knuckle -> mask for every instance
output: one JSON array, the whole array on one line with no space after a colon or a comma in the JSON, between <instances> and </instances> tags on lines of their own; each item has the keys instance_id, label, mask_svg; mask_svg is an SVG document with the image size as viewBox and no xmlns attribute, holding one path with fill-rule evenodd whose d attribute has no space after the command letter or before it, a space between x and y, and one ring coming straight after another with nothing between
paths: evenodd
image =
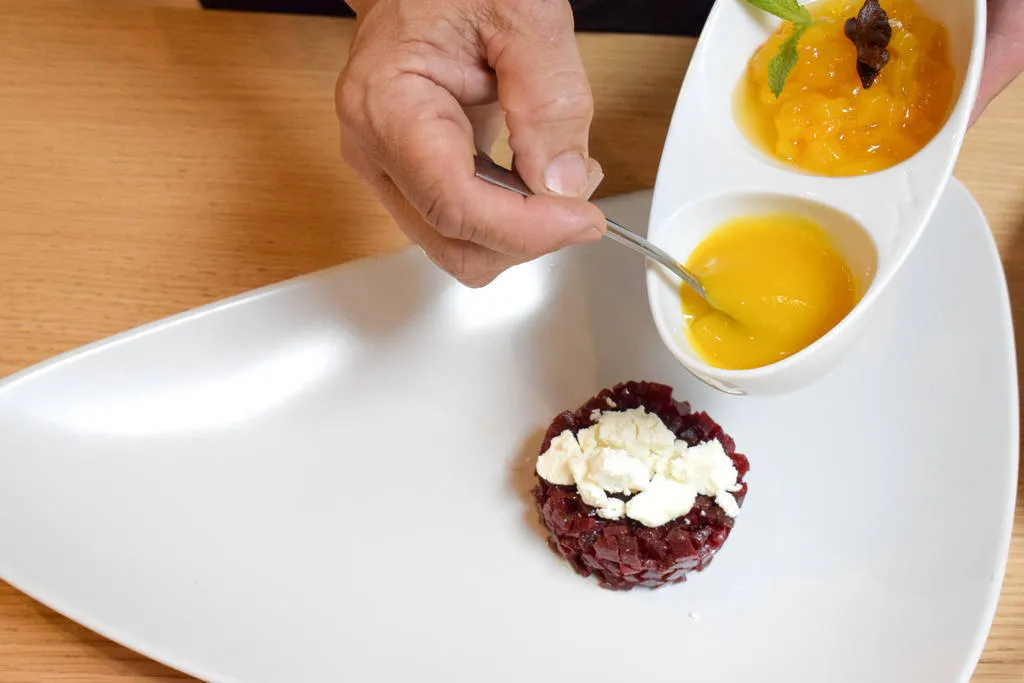
<instances>
[{"instance_id":1,"label":"knuckle","mask_svg":"<svg viewBox=\"0 0 1024 683\"><path fill-rule=\"evenodd\" d=\"M437 261L441 268L454 278L460 281L471 278L475 273L471 272L466 250L454 245L448 245L440 250L436 257Z\"/></svg>"},{"instance_id":2,"label":"knuckle","mask_svg":"<svg viewBox=\"0 0 1024 683\"><path fill-rule=\"evenodd\" d=\"M427 202L422 213L424 220L443 237L456 240L471 240L473 231L466 221L462 212L440 191L436 190L430 192L430 198Z\"/></svg>"},{"instance_id":3,"label":"knuckle","mask_svg":"<svg viewBox=\"0 0 1024 683\"><path fill-rule=\"evenodd\" d=\"M480 24L487 27L500 46L507 47L525 37L529 43L539 43L543 47L555 46L569 40L574 40L574 19L572 9L568 0L507 0L503 2L491 3L477 10Z\"/></svg>"},{"instance_id":4,"label":"knuckle","mask_svg":"<svg viewBox=\"0 0 1024 683\"><path fill-rule=\"evenodd\" d=\"M475 23L488 28L499 35L508 35L515 32L515 27L511 20L514 15L514 7L507 7L503 5L490 3L484 3L474 8L474 16L471 20L471 26Z\"/></svg>"},{"instance_id":5,"label":"knuckle","mask_svg":"<svg viewBox=\"0 0 1024 683\"><path fill-rule=\"evenodd\" d=\"M350 64L340 74L335 86L335 109L339 122L344 129L355 129L360 127L365 119L364 110L366 95L365 86Z\"/></svg>"},{"instance_id":6,"label":"knuckle","mask_svg":"<svg viewBox=\"0 0 1024 683\"><path fill-rule=\"evenodd\" d=\"M569 3L563 0L542 0L535 3L535 14L538 26L544 33L548 40L555 41L567 34L571 34L574 30L574 17Z\"/></svg>"},{"instance_id":7,"label":"knuckle","mask_svg":"<svg viewBox=\"0 0 1024 683\"><path fill-rule=\"evenodd\" d=\"M541 120L577 120L589 122L593 115L594 104L590 90L584 86L553 88L549 90L550 94L540 100L532 114ZM557 79L563 81L569 79Z\"/></svg>"},{"instance_id":8,"label":"knuckle","mask_svg":"<svg viewBox=\"0 0 1024 683\"><path fill-rule=\"evenodd\" d=\"M499 224L495 230L492 242L498 246L501 253L510 258L518 260L534 258L546 252L539 249L525 234L523 230L518 229L514 226L503 227Z\"/></svg>"},{"instance_id":9,"label":"knuckle","mask_svg":"<svg viewBox=\"0 0 1024 683\"><path fill-rule=\"evenodd\" d=\"M340 142L340 152L342 159L352 167L355 168L357 162L360 158L358 149L351 137L346 135L343 129Z\"/></svg>"},{"instance_id":10,"label":"knuckle","mask_svg":"<svg viewBox=\"0 0 1024 683\"><path fill-rule=\"evenodd\" d=\"M361 113L361 106L356 95L343 92L347 88L350 92L352 87L344 85L339 79L339 85L337 89L336 104L337 116L339 124L339 148L342 159L354 168L361 163L366 152L366 128L363 124L364 120Z\"/></svg>"},{"instance_id":11,"label":"knuckle","mask_svg":"<svg viewBox=\"0 0 1024 683\"><path fill-rule=\"evenodd\" d=\"M483 263L475 259L467 259L463 260L458 272L453 275L459 282L467 287L475 289L481 288L491 283L497 276L500 272L502 268Z\"/></svg>"},{"instance_id":12,"label":"knuckle","mask_svg":"<svg viewBox=\"0 0 1024 683\"><path fill-rule=\"evenodd\" d=\"M543 39L554 42L561 39L564 35L573 31L574 23L571 7L567 0L519 0L510 5L510 11L516 19L515 24L528 26L532 32L536 32Z\"/></svg>"},{"instance_id":13,"label":"knuckle","mask_svg":"<svg viewBox=\"0 0 1024 683\"><path fill-rule=\"evenodd\" d=\"M483 258L482 254L473 251L458 243L447 243L436 252L433 257L434 262L443 270L462 284L471 288L479 288L491 283L501 270L500 266L491 263L491 259Z\"/></svg>"},{"instance_id":14,"label":"knuckle","mask_svg":"<svg viewBox=\"0 0 1024 683\"><path fill-rule=\"evenodd\" d=\"M497 274L489 274L469 279L459 279L460 283L471 289L480 289L490 284L496 278Z\"/></svg>"},{"instance_id":15,"label":"knuckle","mask_svg":"<svg viewBox=\"0 0 1024 683\"><path fill-rule=\"evenodd\" d=\"M552 124L583 130L588 128L593 120L594 108L591 92L585 80L567 72L562 72L532 86L533 96L523 101L520 106L510 107L506 114L506 120L511 135L515 135L517 130Z\"/></svg>"}]
</instances>

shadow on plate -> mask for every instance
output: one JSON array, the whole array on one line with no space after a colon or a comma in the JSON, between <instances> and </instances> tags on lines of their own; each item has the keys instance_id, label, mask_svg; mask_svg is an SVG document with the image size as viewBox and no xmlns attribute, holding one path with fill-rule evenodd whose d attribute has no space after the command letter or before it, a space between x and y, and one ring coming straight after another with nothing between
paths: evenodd
<instances>
[{"instance_id":1,"label":"shadow on plate","mask_svg":"<svg viewBox=\"0 0 1024 683\"><path fill-rule=\"evenodd\" d=\"M546 543L548 537L548 533L539 520L536 504L531 492L538 482L534 470L538 453L543 440L546 429L538 428L525 440L509 469L509 478L511 486L517 497L524 504L524 521L533 534Z\"/></svg>"}]
</instances>

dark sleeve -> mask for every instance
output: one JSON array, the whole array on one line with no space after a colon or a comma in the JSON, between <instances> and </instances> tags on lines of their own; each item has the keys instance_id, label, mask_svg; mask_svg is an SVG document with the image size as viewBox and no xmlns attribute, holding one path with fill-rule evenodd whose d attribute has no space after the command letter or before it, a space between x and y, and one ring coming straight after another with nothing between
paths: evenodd
<instances>
[{"instance_id":1,"label":"dark sleeve","mask_svg":"<svg viewBox=\"0 0 1024 683\"><path fill-rule=\"evenodd\" d=\"M694 36L698 36L715 0L571 0L576 18L577 31L589 31Z\"/></svg>"},{"instance_id":2,"label":"dark sleeve","mask_svg":"<svg viewBox=\"0 0 1024 683\"><path fill-rule=\"evenodd\" d=\"M697 36L703 26L714 0L570 0L575 12L577 31L590 31L653 34ZM354 16L352 10L340 0L201 0L201 5L208 9L226 9L340 16Z\"/></svg>"},{"instance_id":3,"label":"dark sleeve","mask_svg":"<svg viewBox=\"0 0 1024 683\"><path fill-rule=\"evenodd\" d=\"M200 0L201 6L205 9L254 11L271 12L297 14L309 14L333 16L354 17L354 12L341 0Z\"/></svg>"}]
</instances>

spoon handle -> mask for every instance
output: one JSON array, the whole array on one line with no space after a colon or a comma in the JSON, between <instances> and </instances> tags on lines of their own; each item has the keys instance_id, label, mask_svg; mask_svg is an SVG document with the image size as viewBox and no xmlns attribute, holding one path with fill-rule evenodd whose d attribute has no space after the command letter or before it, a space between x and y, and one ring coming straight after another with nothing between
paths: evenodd
<instances>
[{"instance_id":1,"label":"spoon handle","mask_svg":"<svg viewBox=\"0 0 1024 683\"><path fill-rule=\"evenodd\" d=\"M613 240L638 252L665 267L698 293L703 298L707 298L705 290L695 276L664 251L639 235L611 219L605 218L608 230L605 234ZM526 197L533 194L518 174L497 164L482 154L475 156L475 175L484 181Z\"/></svg>"}]
</instances>

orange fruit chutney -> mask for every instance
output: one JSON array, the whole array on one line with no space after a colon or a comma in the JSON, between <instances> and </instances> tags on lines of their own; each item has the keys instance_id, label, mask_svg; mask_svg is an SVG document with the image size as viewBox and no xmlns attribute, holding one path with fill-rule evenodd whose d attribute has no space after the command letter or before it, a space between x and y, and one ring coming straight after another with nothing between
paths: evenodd
<instances>
[{"instance_id":1,"label":"orange fruit chutney","mask_svg":"<svg viewBox=\"0 0 1024 683\"><path fill-rule=\"evenodd\" d=\"M698 276L717 309L713 308L685 284L680 287L681 301L689 342L703 361L714 367L733 370L752 369L777 362L809 346L839 323L856 305L860 297L859 286L846 263L832 245L828 233L809 219L797 215L780 213L736 218L715 229L696 247L685 265Z\"/></svg>"},{"instance_id":2,"label":"orange fruit chutney","mask_svg":"<svg viewBox=\"0 0 1024 683\"><path fill-rule=\"evenodd\" d=\"M925 146L944 124L950 110L956 74L950 60L946 26L924 15L914 0L880 0L892 28L888 62L870 88L864 89L858 76L856 47L844 34L845 19L856 16L863 0L821 0L808 7L817 23L805 31L798 44L798 59L778 99L768 87L769 62L794 28L787 22L754 53L736 93L737 119L749 139L772 156L809 173L830 176L852 176L884 170L908 158Z\"/></svg>"}]
</instances>

